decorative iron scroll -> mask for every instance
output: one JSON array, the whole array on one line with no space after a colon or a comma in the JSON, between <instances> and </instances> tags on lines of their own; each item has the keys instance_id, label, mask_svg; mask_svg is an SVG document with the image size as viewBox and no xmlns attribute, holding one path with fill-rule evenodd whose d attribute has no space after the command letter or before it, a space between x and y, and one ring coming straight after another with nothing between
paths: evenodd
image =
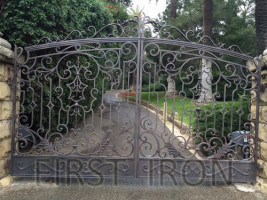
<instances>
[{"instance_id":1,"label":"decorative iron scroll","mask_svg":"<svg viewBox=\"0 0 267 200\"><path fill-rule=\"evenodd\" d=\"M207 36L202 36L198 33L196 36L194 31L190 30L185 33L178 28L167 24L165 22L161 22L151 19L147 16L140 18L138 15L133 18L122 22L118 21L115 23L111 23L104 26L98 30L94 26L89 26L87 30L83 31L75 30L70 33L65 37L59 36L55 36L52 38L44 37L39 40L38 44L42 44L49 43L72 40L88 39L99 38L97 39L114 38L138 38L142 37L146 38L155 39L169 40L183 42L181 41L192 43L192 45L203 44L205 40L209 40L212 47L216 47L222 49L228 50L234 53L237 53L246 56L237 45L232 45L228 47L224 44L221 43L217 44L210 38ZM183 46L180 47L183 48Z\"/></svg>"},{"instance_id":2,"label":"decorative iron scroll","mask_svg":"<svg viewBox=\"0 0 267 200\"><path fill-rule=\"evenodd\" d=\"M225 45L212 43L211 47L204 45L203 40L211 39L205 36L195 36L193 31L183 32L177 28L153 20L148 17L135 17L124 22L111 23L98 30L90 26L87 31L74 31L65 37L42 38L37 45L26 47L24 52L22 48L16 48L15 61L25 54L25 63L15 63L16 77L14 89L21 93L19 113L13 119L18 129L14 134L14 159L24 156L41 156L73 157L77 156L122 159L133 159L135 174L138 167L138 160L140 159L203 160L244 161L253 163L256 158L256 151L258 118L253 117L250 110L251 102L258 107L259 99L259 88L260 58L254 58L255 70L250 70L248 63L252 58L244 53L236 46L225 47ZM172 87L168 86L167 82L173 83ZM133 90L135 96L129 97ZM125 168L126 175L129 168ZM151 110L153 104L155 109Z\"/></svg>"}]
</instances>

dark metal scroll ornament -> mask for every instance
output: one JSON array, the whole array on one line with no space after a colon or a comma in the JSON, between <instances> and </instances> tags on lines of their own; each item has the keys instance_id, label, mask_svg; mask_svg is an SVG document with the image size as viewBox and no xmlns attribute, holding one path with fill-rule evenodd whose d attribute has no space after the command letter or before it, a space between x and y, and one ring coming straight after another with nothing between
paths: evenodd
<instances>
[{"instance_id":1,"label":"dark metal scroll ornament","mask_svg":"<svg viewBox=\"0 0 267 200\"><path fill-rule=\"evenodd\" d=\"M14 163L18 162L22 168L14 168L14 174L32 176L32 172L26 166L32 166L37 158L54 158L46 165L51 169L56 169L57 160L77 159L77 167L82 166L82 176L89 176L87 166L92 164L88 159L95 163L90 167L109 175L117 167L110 167L109 160L123 163L118 173L124 176L143 176L163 170L162 166L172 169L177 177L197 172L196 164L191 165L187 163L195 160L202 162L206 176L210 178L214 159L222 164L223 170L231 170L232 162L236 173L234 180L253 181L256 175L248 169L255 166L257 151L258 118L252 119L250 108L250 101L259 106L259 78L261 58L254 59L255 71L250 69L246 62L253 60L251 56L245 54L235 45L228 47L223 44L216 44L209 38L190 31L185 33L175 27L145 17L138 17L122 22L111 23L99 29L90 26L86 31L74 31L64 37L58 36L51 38L44 37L35 45L15 49L15 61L25 54L25 63L15 63L14 91L21 92L19 114L13 114L14 129L13 148ZM200 95L206 92L209 86L212 91L211 97L212 102L209 108L198 101ZM167 77L171 77L175 84L175 91L171 92L166 84ZM135 88L135 97L119 98L120 94L128 93ZM232 131L247 132L233 139ZM141 92L147 87L145 103L141 99ZM154 111L141 105L149 105L157 102ZM212 46L207 46L202 42L207 39L211 41ZM216 169L214 173L218 174L221 169ZM150 168L150 161L155 166ZM160 112L161 107L166 110ZM161 92L156 88L160 86Z\"/></svg>"}]
</instances>

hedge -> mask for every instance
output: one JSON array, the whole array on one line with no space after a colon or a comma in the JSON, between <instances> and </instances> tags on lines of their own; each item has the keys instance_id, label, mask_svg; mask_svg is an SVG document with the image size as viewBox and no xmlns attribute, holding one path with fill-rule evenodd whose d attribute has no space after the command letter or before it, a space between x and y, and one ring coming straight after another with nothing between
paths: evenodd
<instances>
[{"instance_id":1,"label":"hedge","mask_svg":"<svg viewBox=\"0 0 267 200\"><path fill-rule=\"evenodd\" d=\"M231 132L243 130L249 130L251 127L247 124L251 121L249 119L250 109L250 104L248 99L244 98L239 101L227 102L211 103L207 105L202 106L199 112L199 117L196 117L193 126L193 130L196 144L200 144L202 142L208 142L211 146L214 141L217 146L215 149L206 150L203 148L208 146L203 144L200 149L203 154L208 156L213 154L218 148L222 146L222 143L225 144L229 142L231 136ZM196 132L199 132L199 136L197 136ZM216 140L210 140L216 138ZM220 140L223 142L218 141Z\"/></svg>"}]
</instances>

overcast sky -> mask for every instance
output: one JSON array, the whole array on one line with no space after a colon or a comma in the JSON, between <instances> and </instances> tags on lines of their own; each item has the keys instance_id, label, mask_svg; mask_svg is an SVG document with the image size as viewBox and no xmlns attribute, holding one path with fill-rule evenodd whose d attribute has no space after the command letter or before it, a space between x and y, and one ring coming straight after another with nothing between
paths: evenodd
<instances>
[{"instance_id":1,"label":"overcast sky","mask_svg":"<svg viewBox=\"0 0 267 200\"><path fill-rule=\"evenodd\" d=\"M150 4L149 1L150 0L132 0L133 5L132 6L135 10L138 5L140 10L142 10L142 8L146 16L148 16L152 18L157 18L159 13L162 15L162 14L166 7L166 0L158 0L158 2L156 5L156 0L151 0Z\"/></svg>"}]
</instances>

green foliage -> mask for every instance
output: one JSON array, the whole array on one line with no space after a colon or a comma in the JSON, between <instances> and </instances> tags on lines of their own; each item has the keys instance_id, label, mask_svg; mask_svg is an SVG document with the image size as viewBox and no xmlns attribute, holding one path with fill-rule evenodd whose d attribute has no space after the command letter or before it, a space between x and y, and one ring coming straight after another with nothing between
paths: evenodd
<instances>
[{"instance_id":1,"label":"green foliage","mask_svg":"<svg viewBox=\"0 0 267 200\"><path fill-rule=\"evenodd\" d=\"M252 55L256 55L256 44L255 23L254 16L255 12L254 5L254 0L230 0L226 1L220 0L213 0L213 40L217 43L224 43L228 46L234 45L238 45L244 53L249 53ZM199 33L202 34L203 18L203 12L202 8L203 0L186 0L182 1L177 1L177 19L170 18L170 4L167 8L163 14L162 19L168 23L177 27L183 31L194 30L196 35ZM191 38L192 40L195 38Z\"/></svg>"},{"instance_id":2,"label":"green foliage","mask_svg":"<svg viewBox=\"0 0 267 200\"><path fill-rule=\"evenodd\" d=\"M231 101L232 99L236 100L240 98L238 97L244 93L244 89L237 87L233 80L227 79L228 80L223 79L220 75L213 70L213 80L212 91L216 100L219 101ZM191 98L198 99L199 95L199 93L196 89L199 81L198 79L198 75L196 72L193 76L193 80L187 78L186 73L187 72L182 72L181 78L177 75L175 78L176 89L178 93L181 92L186 95L187 98Z\"/></svg>"},{"instance_id":3,"label":"green foliage","mask_svg":"<svg viewBox=\"0 0 267 200\"><path fill-rule=\"evenodd\" d=\"M214 10L215 10L214 15L214 20L215 24L214 29L214 36L215 42L221 42L225 43L229 46L234 44L239 46L244 53L248 53L252 55L256 55L256 42L255 23L254 14L255 16L254 0L230 0L226 3L223 1L216 0L214 4L215 5Z\"/></svg>"},{"instance_id":4,"label":"green foliage","mask_svg":"<svg viewBox=\"0 0 267 200\"><path fill-rule=\"evenodd\" d=\"M74 30L86 31L89 26L94 26L98 29L111 22L114 18L108 11L104 3L97 0L49 0L45 1L33 0L11 0L6 2L5 7L5 11L1 17L0 23L1 31L10 42L19 46L25 46L37 43L42 37L48 37L52 39L56 36L63 38ZM57 88L58 81L59 77L55 72L48 75L41 75L33 81L31 86L34 90L34 94L31 90L26 90L26 98L24 103L25 107L25 113L28 118L27 123L31 122L32 118L31 113L33 113L33 122L31 128L36 131L40 128L44 128L44 131L49 133L59 131L62 127L56 126L59 124L65 124L69 127L73 127L75 115L71 115L74 111L74 107L69 109L70 114L59 110L63 108L68 110L66 106L73 106L74 102L69 99L70 89L67 85L74 81L76 74L75 69L71 70L72 76L67 80L62 82L61 89ZM95 84L91 81L85 78L85 72L81 70L80 75L81 81L88 86L84 91L85 100L79 102L79 106L86 106L94 110L99 104L102 97L102 82L104 75L100 73L97 78ZM66 60L62 60L58 67L59 72L63 77L68 61L72 61L73 65L79 54L70 57ZM80 55L80 64L86 66L85 62L90 62L90 69L92 78L97 72L97 67L94 62ZM54 68L61 56L52 56L53 61L45 66L48 70ZM90 112L84 113L80 108L80 112L77 117L79 121ZM37 60L35 68L40 67L41 59ZM31 108L32 98L33 98L37 107ZM38 53L38 55L51 53L47 50ZM28 79L23 73L22 78ZM53 104L52 110L48 107ZM27 84L21 89L26 89ZM49 85L51 80L52 86ZM58 120L60 114L60 122ZM63 91L59 98L61 91Z\"/></svg>"},{"instance_id":5,"label":"green foliage","mask_svg":"<svg viewBox=\"0 0 267 200\"><path fill-rule=\"evenodd\" d=\"M165 89L164 85L157 82L155 84L145 85L143 85L142 90L144 92L149 92L149 87L151 92L155 90L156 91L164 91Z\"/></svg>"},{"instance_id":6,"label":"green foliage","mask_svg":"<svg viewBox=\"0 0 267 200\"><path fill-rule=\"evenodd\" d=\"M231 132L243 130L249 130L250 126L248 126L249 120L250 106L249 101L246 97L244 98L240 98L240 101L228 102L211 103L207 105L202 106L199 115L199 117L195 117L195 120L193 124L193 132L199 132L199 136L195 135L196 143L207 143L211 144L211 142L215 142L217 145L217 150L221 146L229 141ZM201 151L206 155L211 155L215 152L212 150L207 152L203 149L208 145L201 145ZM211 141L212 137L214 139Z\"/></svg>"},{"instance_id":7,"label":"green foliage","mask_svg":"<svg viewBox=\"0 0 267 200\"><path fill-rule=\"evenodd\" d=\"M127 5L128 7L131 3L131 0L102 0L106 6L107 7L107 11L111 14L112 18L110 22L115 22L119 21L122 22L130 18L127 12Z\"/></svg>"},{"instance_id":8,"label":"green foliage","mask_svg":"<svg viewBox=\"0 0 267 200\"><path fill-rule=\"evenodd\" d=\"M186 75L184 75L184 77L183 75L181 79L179 76L176 76L175 78L176 92L177 90L178 94L181 92L188 98L192 98L196 99L198 98L198 94L197 93L193 91L193 89L198 83L198 79L197 75L195 75L193 80L192 83L188 84L184 84L184 88L183 85L183 83L187 83L189 82L187 78L186 79Z\"/></svg>"},{"instance_id":9,"label":"green foliage","mask_svg":"<svg viewBox=\"0 0 267 200\"><path fill-rule=\"evenodd\" d=\"M31 129L37 132L39 128L43 128L45 133L64 132L66 127L70 128L75 126L75 122L79 123L89 114L99 106L102 98L102 81L105 77L103 73L98 73L97 65L91 60L88 57L77 54L78 55L71 55L61 60L57 68L59 75L56 73L47 74L46 72L41 73L39 70L38 80L37 78L31 81L31 86L34 90L27 90L27 95L25 101L22 99L22 104L25 108L25 112L20 111L29 118L27 122L21 124L31 124L30 121L33 120L33 122ZM61 57L59 56L53 56L54 62L45 66L48 68L53 68ZM96 81L94 86L92 79L97 76L98 81ZM66 68L67 62L71 63L72 68ZM33 100L37 107L31 107L31 103ZM26 84L22 89L25 90L30 85ZM79 71L77 75L76 66L78 70L78 66L82 67ZM75 84L79 84L79 80L82 84L75 88ZM90 62L92 64L87 67L86 62ZM75 106L75 101L78 101L78 107ZM65 77L66 79L60 79L60 77ZM74 90L79 88L80 92ZM79 63L77 61L79 57ZM32 118L32 112L33 114L33 119ZM59 79L61 83L59 84Z\"/></svg>"},{"instance_id":10,"label":"green foliage","mask_svg":"<svg viewBox=\"0 0 267 200\"><path fill-rule=\"evenodd\" d=\"M74 30L78 30L82 31L87 30L87 27L92 26L99 28L111 21L111 15L107 11L106 6L101 1L93 0L48 0L44 1L34 0L10 0L5 2L5 11L0 17L0 28L4 35L10 43L20 46L26 46L31 44L35 44L43 37L50 37L59 36L64 37Z\"/></svg>"},{"instance_id":11,"label":"green foliage","mask_svg":"<svg viewBox=\"0 0 267 200\"><path fill-rule=\"evenodd\" d=\"M165 97L166 92L162 91L158 91L154 92L142 92L142 100L148 101L151 104L156 107L158 107L163 110L164 108L164 102L167 102L167 113L170 115L174 112L178 113L179 117L178 120L188 125L191 125L193 121L194 117L194 111L196 107L189 98L184 98L180 96L175 96L175 100L173 97ZM137 96L130 96L134 98Z\"/></svg>"},{"instance_id":12,"label":"green foliage","mask_svg":"<svg viewBox=\"0 0 267 200\"><path fill-rule=\"evenodd\" d=\"M104 0L108 3L117 4L121 5L130 6L132 2L132 0Z\"/></svg>"}]
</instances>

